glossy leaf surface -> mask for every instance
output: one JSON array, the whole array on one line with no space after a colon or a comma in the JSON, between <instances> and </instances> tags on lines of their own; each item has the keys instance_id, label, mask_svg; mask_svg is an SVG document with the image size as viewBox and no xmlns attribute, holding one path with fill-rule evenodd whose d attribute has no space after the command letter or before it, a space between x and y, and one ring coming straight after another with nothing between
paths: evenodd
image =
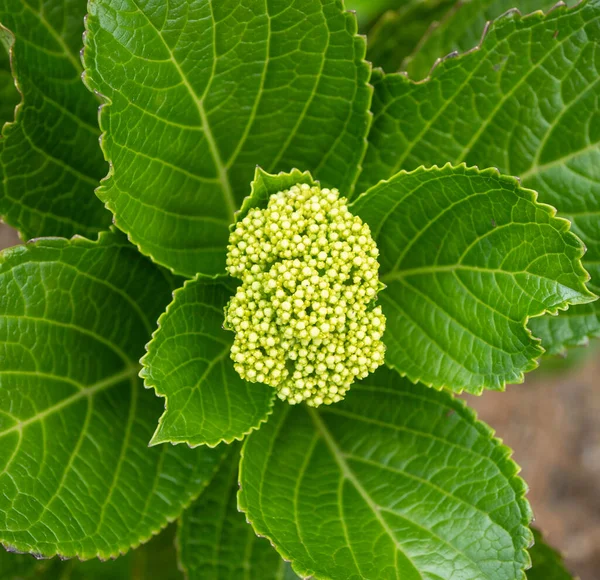
<instances>
[{"instance_id":1,"label":"glossy leaf surface","mask_svg":"<svg viewBox=\"0 0 600 580\"><path fill-rule=\"evenodd\" d=\"M480 49L443 62L435 69L427 82L416 84L401 75L374 75L374 119L369 148L357 191L362 191L402 169L410 170L422 165L466 162L481 167L498 167L502 173L519 176L523 185L539 192L541 201L557 207L561 215L573 221L573 229L589 248L583 262L593 276L590 287L596 294L600 287L600 136L598 79L600 75L600 0L584 1L574 8L558 7L545 17L539 12L524 18L512 13L498 20L491 28ZM570 309L558 317L533 321L531 327L549 352L557 352L569 345L585 342L588 337L600 334L600 319L597 304Z\"/></svg>"},{"instance_id":2,"label":"glossy leaf surface","mask_svg":"<svg viewBox=\"0 0 600 580\"><path fill-rule=\"evenodd\" d=\"M42 236L65 236L94 234L110 225L110 215L93 193L107 170L98 142L100 133L97 120L98 100L87 91L81 80L82 66L79 58L86 0L50 0L35 2L24 0L0 0L0 22L7 29L0 29L4 44L11 47L13 72L23 97L14 119L14 110L10 117L11 123L3 128L0 144L0 215L4 221L19 230L25 239Z\"/></svg>"},{"instance_id":3,"label":"glossy leaf surface","mask_svg":"<svg viewBox=\"0 0 600 580\"><path fill-rule=\"evenodd\" d=\"M221 451L166 447L147 449L162 405L152 392L145 390L138 376L139 360L155 321L171 297L172 280L124 241L123 236L107 233L99 241L47 239L5 250L0 259L0 353L2 362L0 381L0 543L22 552L84 558L113 557L148 539L176 517L206 485L218 463Z\"/></svg>"},{"instance_id":4,"label":"glossy leaf surface","mask_svg":"<svg viewBox=\"0 0 600 580\"><path fill-rule=\"evenodd\" d=\"M509 457L509 450L492 437L491 430L476 420L474 414L450 395L410 383L391 370L382 368L361 383L355 384L343 402L318 409L277 403L272 420L245 441L241 463L239 503L257 533L268 537L299 575L317 578L431 580L459 577L464 580L523 580L528 559L525 549L532 537L526 527L532 515L524 498L525 486L516 475L518 469Z\"/></svg>"},{"instance_id":5,"label":"glossy leaf surface","mask_svg":"<svg viewBox=\"0 0 600 580\"><path fill-rule=\"evenodd\" d=\"M228 278L210 279L197 277L175 292L173 301L159 320L159 327L147 348L149 353L143 359L144 369L142 373L147 387L154 387L158 395L165 397L165 412L152 439L152 444L165 443L186 443L192 446L206 444L214 446L223 441L230 442L241 438L266 420L270 412L276 392L274 388L258 383L243 381L233 367L230 355L234 334L223 328L225 307L236 288L235 282Z\"/></svg>"},{"instance_id":6,"label":"glossy leaf surface","mask_svg":"<svg viewBox=\"0 0 600 580\"><path fill-rule=\"evenodd\" d=\"M356 21L339 0L252 0L215 2L211 0L151 0L147 2L99 0L90 4L85 54L87 85L105 95L108 105L102 110L103 150L113 169L98 194L115 215L116 225L127 233L146 255L184 275L222 273L229 227L236 211L249 193L248 185L258 164L270 173L293 168L310 171L325 184L351 192L363 156L370 117L369 65L364 61L365 39L356 35Z\"/></svg>"},{"instance_id":7,"label":"glossy leaf surface","mask_svg":"<svg viewBox=\"0 0 600 580\"><path fill-rule=\"evenodd\" d=\"M388 287L379 295L388 322L384 341L387 347L386 363L410 378L438 388L480 393L483 388L502 389L506 383L522 381L523 373L536 367L535 359L544 352L525 327L529 317L593 299L584 284L588 277L581 266L582 244L569 230L569 222L555 217L553 208L537 203L535 192L521 188L516 179L499 175L497 171L446 165L442 168L419 169L410 173L402 172L372 188L354 202L350 208L369 224L380 251L380 279Z\"/></svg>"}]
</instances>

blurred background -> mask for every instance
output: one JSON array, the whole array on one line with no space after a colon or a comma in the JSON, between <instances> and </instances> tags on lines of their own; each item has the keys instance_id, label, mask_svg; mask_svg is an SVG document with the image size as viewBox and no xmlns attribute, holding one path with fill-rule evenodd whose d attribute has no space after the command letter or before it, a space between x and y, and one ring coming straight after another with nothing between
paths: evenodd
<instances>
[{"instance_id":1,"label":"blurred background","mask_svg":"<svg viewBox=\"0 0 600 580\"><path fill-rule=\"evenodd\" d=\"M514 450L514 458L522 468L522 475L530 487L528 496L534 511L536 524L546 535L548 541L562 552L571 571L584 580L600 580L600 343L593 343L586 348L573 349L565 359L555 358L542 361L540 368L529 374L524 385L511 385L505 393L485 392L481 397L465 396L470 405L477 410L480 418L492 426L502 440ZM15 231L0 222L0 249L21 243Z\"/></svg>"}]
</instances>

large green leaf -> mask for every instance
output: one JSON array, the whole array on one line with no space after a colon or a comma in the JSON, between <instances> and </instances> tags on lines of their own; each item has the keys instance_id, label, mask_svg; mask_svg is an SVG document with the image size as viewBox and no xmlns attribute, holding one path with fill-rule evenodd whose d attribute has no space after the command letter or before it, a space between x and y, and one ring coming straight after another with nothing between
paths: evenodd
<instances>
[{"instance_id":1,"label":"large green leaf","mask_svg":"<svg viewBox=\"0 0 600 580\"><path fill-rule=\"evenodd\" d=\"M209 486L195 503L185 511L180 520L178 543L181 565L188 580L237 580L241 579L280 580L297 578L287 563L283 561L266 540L258 538L243 516L237 509L236 497L238 486L239 444L233 444L227 458Z\"/></svg>"},{"instance_id":2,"label":"large green leaf","mask_svg":"<svg viewBox=\"0 0 600 580\"><path fill-rule=\"evenodd\" d=\"M0 580L149 580L155 578L161 580L183 580L183 574L178 570L176 553L174 543L174 524L142 546L114 560L105 561L93 560L82 562L77 559L62 561L58 558L37 561L32 555L9 554L0 548Z\"/></svg>"},{"instance_id":3,"label":"large green leaf","mask_svg":"<svg viewBox=\"0 0 600 580\"><path fill-rule=\"evenodd\" d=\"M532 536L526 527L531 517L523 482L517 477L518 467L509 459L509 452L463 403L448 394L410 383L389 369L381 368L362 382L354 385L342 403L317 409L278 403L270 421L245 441L241 460L239 504L258 533L269 538L283 557L290 560L298 575L313 575L317 578L435 580L457 577L466 580L523 580L528 558L525 550Z\"/></svg>"},{"instance_id":4,"label":"large green leaf","mask_svg":"<svg viewBox=\"0 0 600 580\"><path fill-rule=\"evenodd\" d=\"M174 293L174 300L159 320L159 328L147 348L148 352L143 360L144 368L142 374L148 387L154 387L158 395L166 397L165 412L152 439L152 444L185 442L192 446L206 444L214 446L223 441L229 442L241 438L264 422L271 411L276 391L272 387L258 383L250 383L242 380L234 368L230 356L234 335L223 328L224 308L235 291L236 283L228 278L207 279L201 277L188 282Z\"/></svg>"},{"instance_id":5,"label":"large green leaf","mask_svg":"<svg viewBox=\"0 0 600 580\"><path fill-rule=\"evenodd\" d=\"M91 3L85 54L87 84L104 95L108 104L102 111L103 150L113 169L98 194L113 212L117 226L126 231L142 252L177 272L192 276L196 273L213 274L224 271L228 227L248 190L257 164L271 173L296 167L310 171L325 184L351 192L364 152L370 118L369 107L371 93L364 38L357 36L354 16L344 11L340 0L173 0L122 1L100 0Z\"/></svg>"},{"instance_id":6,"label":"large green leaf","mask_svg":"<svg viewBox=\"0 0 600 580\"><path fill-rule=\"evenodd\" d=\"M110 215L93 193L107 169L98 143L99 131L97 117L98 101L86 89L81 81L82 67L79 58L86 0L48 0L36 2L25 0L0 0L0 22L7 29L0 29L0 34L5 45L11 45L13 69L22 97L14 122L4 126L0 143L0 217L20 231L24 238L52 235L94 234L110 225Z\"/></svg>"},{"instance_id":7,"label":"large green leaf","mask_svg":"<svg viewBox=\"0 0 600 580\"><path fill-rule=\"evenodd\" d=\"M0 43L0 126L9 121L14 120L15 108L20 99L14 81L11 70L8 50Z\"/></svg>"},{"instance_id":8,"label":"large green leaf","mask_svg":"<svg viewBox=\"0 0 600 580\"><path fill-rule=\"evenodd\" d=\"M0 421L0 543L22 552L84 558L113 557L146 540L176 517L206 485L222 454L216 450L167 447L147 449L162 405L159 399L142 387L138 361L156 319L171 297L172 281L119 236L107 232L95 243L79 237L71 241L53 238L5 250L0 259Z\"/></svg>"},{"instance_id":9,"label":"large green leaf","mask_svg":"<svg viewBox=\"0 0 600 580\"><path fill-rule=\"evenodd\" d=\"M387 348L386 363L411 379L439 388L480 393L483 388L502 389L507 382L522 382L523 373L536 367L535 359L544 352L525 327L528 318L593 299L584 284L588 277L581 265L583 245L569 230L569 222L555 217L553 208L537 203L535 192L521 188L517 179L499 175L495 169L480 170L463 166L445 166L399 173L388 181L380 182L352 203L351 209L369 224L380 251L380 279L387 287L379 296L387 318L385 341Z\"/></svg>"},{"instance_id":10,"label":"large green leaf","mask_svg":"<svg viewBox=\"0 0 600 580\"><path fill-rule=\"evenodd\" d=\"M565 568L562 558L558 552L545 543L543 536L537 529L532 528L535 541L534 546L529 550L532 561L532 567L527 573L527 580L573 580L573 577Z\"/></svg>"},{"instance_id":11,"label":"large green leaf","mask_svg":"<svg viewBox=\"0 0 600 580\"><path fill-rule=\"evenodd\" d=\"M523 18L513 12L497 21L490 29L480 48L457 58L447 59L435 68L428 82L416 83L399 74L386 75L374 74L374 119L369 148L357 191L362 191L402 169L410 170L422 165L466 162L481 167L498 167L502 173L520 176L524 185L538 191L541 200L558 208L561 215L573 220L573 229L589 248L583 262L592 275L592 292L600 290L600 119L598 84L600 76L600 0L584 1L574 8L558 7L545 17L540 12ZM582 343L589 336L600 334L600 305L573 308L558 317L534 320L531 326L535 335L542 335L544 347L554 353L566 345Z\"/></svg>"}]
</instances>

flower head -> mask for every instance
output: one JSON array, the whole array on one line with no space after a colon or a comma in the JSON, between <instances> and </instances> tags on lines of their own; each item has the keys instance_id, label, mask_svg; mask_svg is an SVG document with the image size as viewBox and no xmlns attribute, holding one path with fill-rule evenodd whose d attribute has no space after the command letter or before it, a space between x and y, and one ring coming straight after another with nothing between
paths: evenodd
<instances>
[{"instance_id":1,"label":"flower head","mask_svg":"<svg viewBox=\"0 0 600 580\"><path fill-rule=\"evenodd\" d=\"M237 224L231 234L228 248L227 269L231 275L241 279L242 283L226 308L226 325L236 333L231 355L236 370L245 380L264 383L277 388L279 397L293 404L304 401L313 406L340 401L353 382L366 376L383 363L385 348L381 340L385 327L385 318L376 302L378 287L378 251L367 224L348 210L346 198L339 198L339 191L301 184L271 196L267 209L253 209Z\"/></svg>"}]
</instances>

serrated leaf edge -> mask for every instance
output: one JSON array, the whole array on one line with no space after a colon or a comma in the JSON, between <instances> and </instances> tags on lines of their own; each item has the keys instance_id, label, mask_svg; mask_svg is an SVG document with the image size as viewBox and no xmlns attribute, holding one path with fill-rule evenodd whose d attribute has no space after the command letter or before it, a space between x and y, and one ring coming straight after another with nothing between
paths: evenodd
<instances>
[{"instance_id":1,"label":"serrated leaf edge","mask_svg":"<svg viewBox=\"0 0 600 580\"><path fill-rule=\"evenodd\" d=\"M203 280L212 284L219 283L225 285L234 283L228 278L218 278L198 274L192 279L185 280L184 285L172 292L172 300L158 318L157 325L149 341L145 346L146 353L140 359L141 368L139 375L143 382L146 389L153 389L157 397L165 399L163 414L159 418L157 427L151 440L149 446L167 443L173 445L186 444L192 449L203 445L213 449L222 443L229 444L235 441L241 441L254 430L258 430L262 424L266 422L273 412L276 395L274 388L267 413L246 431L239 435L208 442L194 444L184 440L177 441L157 438L168 411L168 396L159 392L156 383L152 378L148 370L148 360L155 340L162 329L162 324L166 317L170 315L172 308L174 308L179 294L184 292L187 286Z\"/></svg>"},{"instance_id":2,"label":"serrated leaf edge","mask_svg":"<svg viewBox=\"0 0 600 580\"><path fill-rule=\"evenodd\" d=\"M579 249L578 255L574 255L576 262L574 270L584 291L578 290L583 298L579 301L567 300L543 311L528 315L523 322L523 326L532 343L537 343L538 356L530 360L529 364L513 378L503 381L499 388L493 388L482 385L479 390L455 389L445 385L436 385L423 379L415 373L407 373L386 359L385 364L415 384L418 382L439 391L446 389L458 394L465 392L480 396L485 389L502 391L506 389L507 384L522 384L525 379L525 374L538 368L540 363L539 359L546 352L541 343L541 339L533 335L532 331L528 326L529 320L546 314L557 315L559 311L567 311L571 305L590 303L599 298L584 285L590 280L590 276L581 263L586 250L585 245L571 229L571 222L557 215L557 210L553 206L539 201L539 195L537 191L529 188L523 187L520 178L503 174L496 168L492 167L481 169L477 166L468 166L465 162L455 165L449 162L441 166L435 165L428 167L422 165L413 170L401 170L390 178L380 181L354 199L348 206L352 212L352 206L362 198L367 196L371 190L400 176L426 172L463 169L466 175L472 174L484 176L488 175L505 181L513 185L520 191L528 195L531 202L547 214L549 218L557 222L557 231L571 239Z\"/></svg>"},{"instance_id":3,"label":"serrated leaf edge","mask_svg":"<svg viewBox=\"0 0 600 580\"><path fill-rule=\"evenodd\" d=\"M479 41L477 45L470 49L462 52L457 51L453 51L436 59L429 72L425 78L416 81L412 79L406 71L387 73L379 66L373 70L373 80L379 81L383 76L401 78L410 84L417 85L426 83L436 77L439 68L445 61L453 59L460 59L480 50L487 38L490 32L509 23L513 19L523 22L536 19L543 20L551 14L557 11L571 12L589 3L590 0L581 0L576 4L570 8L563 0L559 0L554 6L545 12L539 9L525 15L517 8L511 8L496 18L492 20L487 21ZM413 53L408 58L412 58L421 44L420 41ZM427 37L429 30L425 34Z\"/></svg>"},{"instance_id":4,"label":"serrated leaf edge","mask_svg":"<svg viewBox=\"0 0 600 580\"><path fill-rule=\"evenodd\" d=\"M120 242L117 237L122 237L121 230L117 231L113 227L109 230L99 232L96 241L77 234L71 238L57 237L44 237L32 239L24 244L13 246L0 251L0 269L13 257L33 251L42 243L49 242L58 248L62 248L71 245L87 247L100 247L104 246L131 247L126 243ZM57 550L51 555L45 556L32 551L22 551L15 546L0 537L0 545L8 552L18 554L28 554L39 560L47 560L58 557L62 560L77 560L81 562L96 559L103 561L113 560L148 542L172 523L179 519L180 514L176 516L168 516L164 525L152 529L149 535L143 537L137 542L128 546L119 546L119 552L106 552L98 550L95 555L85 555L77 554L73 557L66 557ZM210 483L224 460L225 453L214 466L213 471L197 492L191 496L189 500L181 506L181 513L187 509L202 493Z\"/></svg>"},{"instance_id":5,"label":"serrated leaf edge","mask_svg":"<svg viewBox=\"0 0 600 580\"><path fill-rule=\"evenodd\" d=\"M114 177L114 164L107 151L104 140L109 131L105 129L104 118L107 114L107 110L113 104L111 99L99 91L88 73L87 58L86 54L89 43L89 38L94 35L89 26L89 8L84 20L83 47L80 53L81 61L84 69L81 77L84 84L88 90L96 95L102 103L98 110L98 121L101 134L99 140L101 150L109 168L107 175L100 180L100 184L95 190L96 195L110 212L112 217L112 223L127 236L130 243L137 247L140 253L149 258L155 263L166 268L174 274L190 279L195 279L187 273L178 270L155 258L151 252L143 250L141 242L136 241L136 237L122 228L114 210L114 204L103 195L106 186ZM371 63L366 60L367 44L366 36L358 34L358 23L355 13L346 10L343 0L336 0L338 8L341 12L349 26L347 30L353 36L354 52L354 63L367 71L365 83L369 93L367 115L367 123L362 141L362 154L356 166L347 197L351 199L352 195L362 171L362 166L367 152L369 135L373 120L373 115L371 108L374 88L370 81L373 68ZM233 223L237 222L235 217L243 209L243 203L234 213ZM222 274L206 275L202 276L218 279Z\"/></svg>"},{"instance_id":6,"label":"serrated leaf edge","mask_svg":"<svg viewBox=\"0 0 600 580\"><path fill-rule=\"evenodd\" d=\"M244 199L239 209L234 214L234 220L229 228L230 232L234 230L237 223L246 216L252 207L251 204L253 198L254 188L257 181L265 176L277 178L281 178L285 176L296 177L298 178L297 184L302 183L300 180L304 178L317 185L320 185L320 181L313 178L310 171L302 171L295 167L288 172L284 171L281 171L275 174L270 174L260 166L256 165L255 172L252 180L250 183L250 193Z\"/></svg>"},{"instance_id":7,"label":"serrated leaf edge","mask_svg":"<svg viewBox=\"0 0 600 580\"><path fill-rule=\"evenodd\" d=\"M357 64L361 64L364 69L369 71L366 80L366 84L369 94L367 114L367 123L362 141L363 147L362 155L357 162L354 177L350 185L348 192L340 192L350 200L353 198L355 189L363 169L363 165L367 152L369 141L369 135L373 123L374 117L372 110L372 102L374 94L374 87L370 81L373 71L373 66L371 62L367 60L367 36L359 33L358 21L356 11L347 10L345 4L345 0L338 0L340 8L349 26L348 30L354 39L355 61Z\"/></svg>"},{"instance_id":8,"label":"serrated leaf edge","mask_svg":"<svg viewBox=\"0 0 600 580\"><path fill-rule=\"evenodd\" d=\"M495 436L495 430L485 422L479 419L475 410L468 406L466 402L455 397L453 393L447 392L449 411L460 413L462 417L471 423L482 435L486 437L496 445L495 449L500 455L497 461L494 461L500 472L505 476L516 496L515 500L521 513L521 528L524 538L523 546L520 551L524 564L520 577L514 580L526 580L526 570L531 567L531 560L528 549L532 547L534 540L530 525L533 520L533 512L530 504L526 497L529 489L523 478L519 475L521 468L512 457L514 451L505 444L501 438ZM242 473L246 447L248 439L243 443L240 453L240 460L238 480L239 488L237 496L238 510L245 515L247 523L251 525L257 536L267 538L273 547L286 562L290 562L295 573L306 580L311 577L317 580L334 580L328 577L316 575L314 571L306 570L300 568L296 569L296 563L293 558L277 545L265 530L259 529L249 517L246 505L243 498L242 479ZM286 409L285 417L290 410Z\"/></svg>"}]
</instances>

